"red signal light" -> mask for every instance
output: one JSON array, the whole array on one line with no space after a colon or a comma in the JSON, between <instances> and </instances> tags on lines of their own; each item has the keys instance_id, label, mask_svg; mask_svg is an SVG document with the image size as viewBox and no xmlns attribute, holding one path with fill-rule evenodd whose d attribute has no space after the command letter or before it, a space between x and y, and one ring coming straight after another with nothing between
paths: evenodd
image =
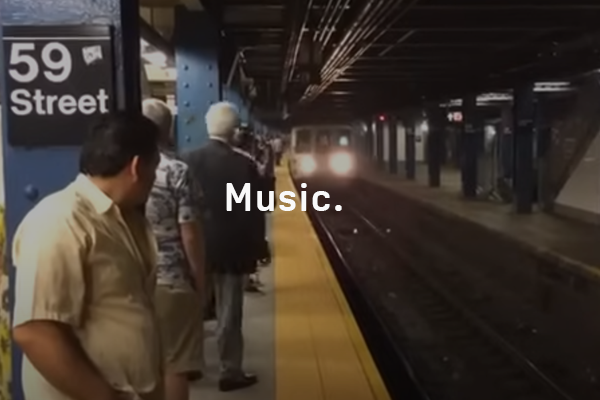
<instances>
[{"instance_id":1,"label":"red signal light","mask_svg":"<svg viewBox=\"0 0 600 400\"><path fill-rule=\"evenodd\" d=\"M386 119L385 115L379 115L378 119L382 122L386 120Z\"/></svg>"}]
</instances>

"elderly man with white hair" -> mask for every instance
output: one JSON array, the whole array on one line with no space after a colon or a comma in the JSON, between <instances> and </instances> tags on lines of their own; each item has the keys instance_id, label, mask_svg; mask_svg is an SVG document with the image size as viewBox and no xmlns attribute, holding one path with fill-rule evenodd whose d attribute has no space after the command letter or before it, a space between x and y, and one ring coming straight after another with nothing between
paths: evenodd
<instances>
[{"instance_id":1,"label":"elderly man with white hair","mask_svg":"<svg viewBox=\"0 0 600 400\"><path fill-rule=\"evenodd\" d=\"M241 193L245 185L249 182L251 188L250 199L255 199L261 183L256 165L248 158L235 151L231 145L234 135L240 124L239 114L235 106L225 101L211 106L206 115L206 122L209 140L206 145L187 154L184 157L203 192L202 205L206 242L207 264L214 282L217 320L217 340L221 366L221 373L219 387L221 391L231 391L254 385L257 381L257 377L245 373L243 369L243 345L242 324L245 276L254 271L265 239L264 215L256 206L254 200L250 212L245 211L245 203L232 201L231 211L227 211L227 185L232 184L237 194Z\"/></svg>"},{"instance_id":2,"label":"elderly man with white hair","mask_svg":"<svg viewBox=\"0 0 600 400\"><path fill-rule=\"evenodd\" d=\"M170 154L169 149L171 143L173 119L170 109L164 102L156 99L146 99L143 104L143 113L160 128L160 161L156 171L156 178L146 206L146 215L151 225L158 244L158 260L157 283L155 294L155 306L162 335L166 362L166 374L165 378L166 400L189 400L189 388L188 375L202 370L203 354L203 328L202 301L195 289L202 295L204 288L204 241L196 199L196 190L187 165Z\"/></svg>"}]
</instances>

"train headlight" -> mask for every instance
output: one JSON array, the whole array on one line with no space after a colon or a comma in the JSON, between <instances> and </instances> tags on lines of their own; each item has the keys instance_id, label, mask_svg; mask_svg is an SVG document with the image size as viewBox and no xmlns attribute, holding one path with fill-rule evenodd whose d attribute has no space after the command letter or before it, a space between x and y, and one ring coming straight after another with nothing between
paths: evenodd
<instances>
[{"instance_id":1,"label":"train headlight","mask_svg":"<svg viewBox=\"0 0 600 400\"><path fill-rule=\"evenodd\" d=\"M354 167L354 161L351 155L347 153L344 152L332 154L329 160L329 165L332 171L337 174L341 175L345 175L352 171Z\"/></svg>"},{"instance_id":2,"label":"train headlight","mask_svg":"<svg viewBox=\"0 0 600 400\"><path fill-rule=\"evenodd\" d=\"M315 160L313 156L307 155L303 155L298 160L300 172L304 174L309 175L315 172L317 165Z\"/></svg>"}]
</instances>

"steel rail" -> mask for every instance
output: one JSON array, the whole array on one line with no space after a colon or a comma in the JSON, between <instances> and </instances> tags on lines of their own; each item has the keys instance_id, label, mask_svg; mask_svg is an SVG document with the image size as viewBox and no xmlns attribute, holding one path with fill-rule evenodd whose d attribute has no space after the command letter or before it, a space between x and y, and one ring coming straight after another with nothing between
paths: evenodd
<instances>
[{"instance_id":1,"label":"steel rail","mask_svg":"<svg viewBox=\"0 0 600 400\"><path fill-rule=\"evenodd\" d=\"M461 312L466 319L486 337L500 347L535 380L545 387L548 393L558 399L567 400L573 400L573 398L557 385L539 369L536 365L501 336L482 319L462 304L462 301L457 298L446 289L428 272L424 269L414 267L411 263L407 263L407 266L428 285L456 309ZM391 250L398 252L397 248L390 243L387 234L377 227L377 225L366 216L354 207L345 206L344 209L353 214L366 225L383 241L387 244Z\"/></svg>"},{"instance_id":2,"label":"steel rail","mask_svg":"<svg viewBox=\"0 0 600 400\"><path fill-rule=\"evenodd\" d=\"M336 278L341 285L344 295L350 304L352 311L359 322L361 331L367 340L367 336L378 336L376 343L368 343L371 351L371 345L376 345L380 350L383 345L387 351L381 355L381 359L376 360L379 371L392 398L415 400L432 400L416 373L404 351L397 343L392 333L358 283L358 279L350 267L349 261L345 256L334 236L318 213L311 209L308 213L309 218L331 262ZM296 191L300 190L298 182L293 180ZM377 354L371 354L376 358Z\"/></svg>"}]
</instances>

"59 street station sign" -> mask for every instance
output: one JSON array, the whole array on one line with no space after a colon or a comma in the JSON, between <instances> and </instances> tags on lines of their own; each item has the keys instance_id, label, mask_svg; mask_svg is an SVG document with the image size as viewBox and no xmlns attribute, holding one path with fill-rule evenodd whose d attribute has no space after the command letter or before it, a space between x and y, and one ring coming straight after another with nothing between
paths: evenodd
<instances>
[{"instance_id":1,"label":"59 street station sign","mask_svg":"<svg viewBox=\"0 0 600 400\"><path fill-rule=\"evenodd\" d=\"M80 145L92 120L113 109L114 87L111 30L110 26L82 26L7 26L3 27L4 65L7 97L4 102L7 109L8 142L13 146L27 147Z\"/></svg>"}]
</instances>

